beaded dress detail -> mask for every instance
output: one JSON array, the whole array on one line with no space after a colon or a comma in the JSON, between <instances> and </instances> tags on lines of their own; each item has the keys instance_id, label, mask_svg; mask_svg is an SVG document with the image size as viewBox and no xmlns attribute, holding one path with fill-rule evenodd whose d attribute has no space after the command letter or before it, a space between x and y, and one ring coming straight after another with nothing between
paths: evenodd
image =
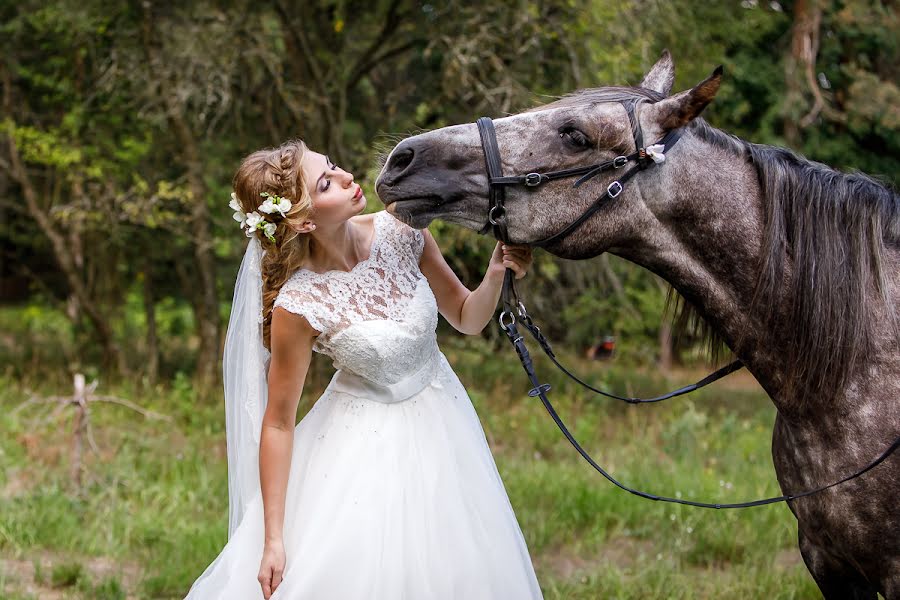
<instances>
[{"instance_id":1,"label":"beaded dress detail","mask_svg":"<svg viewBox=\"0 0 900 600\"><path fill-rule=\"evenodd\" d=\"M279 292L274 305L303 316L319 334L312 349L330 357L336 371L324 392L295 428L282 534L287 561L282 580L270 600L419 600L486 600L543 598L527 548L471 399L436 342L438 312L435 297L418 265L424 246L424 235L383 211L374 214L374 235L369 256L349 271L295 271ZM226 546L191 587L186 599L263 599L258 576L265 535L262 500L258 493Z\"/></svg>"}]
</instances>

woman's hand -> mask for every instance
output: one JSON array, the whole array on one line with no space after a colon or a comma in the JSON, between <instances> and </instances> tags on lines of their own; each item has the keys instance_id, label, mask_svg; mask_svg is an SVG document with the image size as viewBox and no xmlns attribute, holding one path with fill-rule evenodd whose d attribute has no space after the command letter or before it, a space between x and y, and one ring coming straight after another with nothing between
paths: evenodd
<instances>
[{"instance_id":1,"label":"woman's hand","mask_svg":"<svg viewBox=\"0 0 900 600\"><path fill-rule=\"evenodd\" d=\"M264 549L258 576L258 580L262 588L264 599L268 600L280 584L285 566L285 556L284 547L282 542L266 542Z\"/></svg>"},{"instance_id":2,"label":"woman's hand","mask_svg":"<svg viewBox=\"0 0 900 600\"><path fill-rule=\"evenodd\" d=\"M514 244L503 244L498 240L491 257L488 270L496 272L499 277L503 275L507 267L511 268L515 273L515 279L520 279L525 276L532 263L532 251L530 246L525 244L520 245Z\"/></svg>"}]
</instances>

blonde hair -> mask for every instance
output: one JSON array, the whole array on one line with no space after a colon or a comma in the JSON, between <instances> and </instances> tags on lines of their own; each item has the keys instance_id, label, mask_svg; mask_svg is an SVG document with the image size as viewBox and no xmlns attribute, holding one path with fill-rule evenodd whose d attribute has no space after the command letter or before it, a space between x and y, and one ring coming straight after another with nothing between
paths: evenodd
<instances>
[{"instance_id":1,"label":"blonde hair","mask_svg":"<svg viewBox=\"0 0 900 600\"><path fill-rule=\"evenodd\" d=\"M244 213L256 210L267 199L259 195L263 192L289 199L291 206L283 219L278 213L270 214L261 213L266 220L276 224L275 241L271 241L258 229L252 235L257 235L264 250L261 266L263 285L263 342L266 348L270 348L270 335L272 311L276 297L287 279L299 268L309 253L310 235L293 230L289 225L299 225L312 214L313 204L300 163L308 149L302 140L290 140L276 148L256 151L244 158L233 178L233 189Z\"/></svg>"}]
</instances>

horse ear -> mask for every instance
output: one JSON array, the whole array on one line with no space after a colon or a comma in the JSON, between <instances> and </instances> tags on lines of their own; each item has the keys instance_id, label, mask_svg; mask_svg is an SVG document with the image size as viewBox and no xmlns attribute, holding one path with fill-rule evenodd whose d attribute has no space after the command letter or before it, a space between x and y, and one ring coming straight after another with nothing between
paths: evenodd
<instances>
[{"instance_id":1,"label":"horse ear","mask_svg":"<svg viewBox=\"0 0 900 600\"><path fill-rule=\"evenodd\" d=\"M663 131L667 131L684 126L698 116L703 110L714 98L719 88L723 72L723 68L720 64L709 77L692 88L665 99L649 105L645 105L645 110L652 111L656 120Z\"/></svg>"},{"instance_id":2,"label":"horse ear","mask_svg":"<svg viewBox=\"0 0 900 600\"><path fill-rule=\"evenodd\" d=\"M674 62L668 49L664 49L659 59L644 77L639 86L648 89L658 92L665 96L668 96L674 82Z\"/></svg>"}]
</instances>

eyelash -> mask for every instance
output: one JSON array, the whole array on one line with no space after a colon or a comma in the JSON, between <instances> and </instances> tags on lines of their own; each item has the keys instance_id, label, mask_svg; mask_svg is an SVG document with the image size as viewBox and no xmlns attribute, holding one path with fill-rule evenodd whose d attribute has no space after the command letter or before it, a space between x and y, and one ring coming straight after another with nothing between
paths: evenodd
<instances>
[{"instance_id":1,"label":"eyelash","mask_svg":"<svg viewBox=\"0 0 900 600\"><path fill-rule=\"evenodd\" d=\"M323 192L328 190L330 186L330 178L329 178L325 180L327 181L323 187ZM333 164L332 164L328 167L333 170L337 168L337 165Z\"/></svg>"},{"instance_id":2,"label":"eyelash","mask_svg":"<svg viewBox=\"0 0 900 600\"><path fill-rule=\"evenodd\" d=\"M570 141L576 148L583 149L587 148L590 144L590 142L584 133L572 126L568 125L560 130L559 134L561 138L568 137Z\"/></svg>"}]
</instances>

